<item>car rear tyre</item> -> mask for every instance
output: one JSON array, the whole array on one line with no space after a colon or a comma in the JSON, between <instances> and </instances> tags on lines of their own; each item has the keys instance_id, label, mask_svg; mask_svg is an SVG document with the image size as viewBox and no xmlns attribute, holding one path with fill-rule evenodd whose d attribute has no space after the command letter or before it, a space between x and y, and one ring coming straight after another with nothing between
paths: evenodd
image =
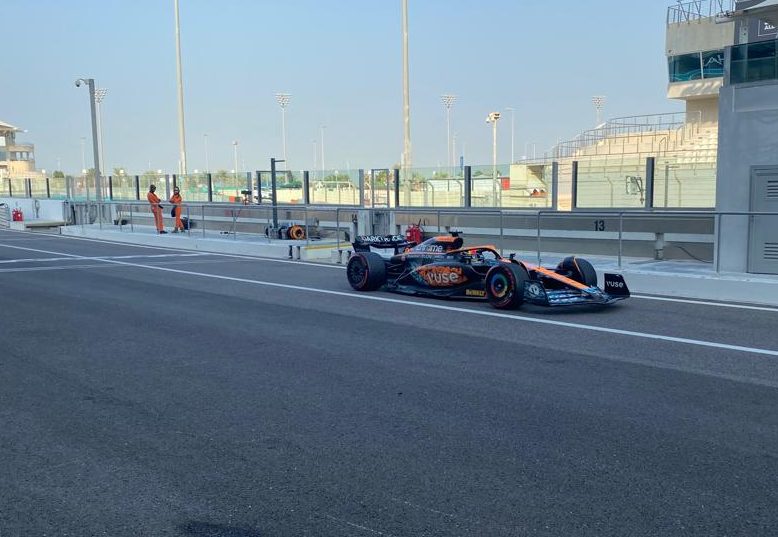
<instances>
[{"instance_id":1,"label":"car rear tyre","mask_svg":"<svg viewBox=\"0 0 778 537\"><path fill-rule=\"evenodd\" d=\"M374 291L381 287L386 281L386 268L384 260L381 256L373 252L357 252L349 260L347 266L347 278L352 288L358 291Z\"/></svg>"},{"instance_id":2,"label":"car rear tyre","mask_svg":"<svg viewBox=\"0 0 778 537\"><path fill-rule=\"evenodd\" d=\"M485 280L485 288L488 300L492 306L498 309L517 309L524 301L524 290L525 284L530 278L526 268L522 265L518 264L509 264L505 263L493 267L487 274Z\"/></svg>"},{"instance_id":3,"label":"car rear tyre","mask_svg":"<svg viewBox=\"0 0 778 537\"><path fill-rule=\"evenodd\" d=\"M571 256L562 260L558 265L557 269L571 274L572 279L590 287L596 287L598 283L597 273L591 264L585 259Z\"/></svg>"}]
</instances>

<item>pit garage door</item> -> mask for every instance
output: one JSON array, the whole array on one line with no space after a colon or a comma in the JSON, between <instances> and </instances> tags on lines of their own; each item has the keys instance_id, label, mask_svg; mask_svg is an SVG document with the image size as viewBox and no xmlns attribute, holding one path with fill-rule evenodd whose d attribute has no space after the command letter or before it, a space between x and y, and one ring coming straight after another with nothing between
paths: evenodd
<instances>
[{"instance_id":1,"label":"pit garage door","mask_svg":"<svg viewBox=\"0 0 778 537\"><path fill-rule=\"evenodd\" d=\"M750 239L748 271L751 273L778 274L778 214L771 216L751 216L749 234ZM767 212L778 213L778 166L774 167L754 168L751 175L751 191L750 212Z\"/></svg>"}]
</instances>

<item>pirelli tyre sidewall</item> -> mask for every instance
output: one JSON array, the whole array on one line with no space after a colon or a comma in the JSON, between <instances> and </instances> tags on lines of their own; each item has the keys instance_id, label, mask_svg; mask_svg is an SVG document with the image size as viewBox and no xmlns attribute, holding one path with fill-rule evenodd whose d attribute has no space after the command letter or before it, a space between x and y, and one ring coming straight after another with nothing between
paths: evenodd
<instances>
[{"instance_id":1,"label":"pirelli tyre sidewall","mask_svg":"<svg viewBox=\"0 0 778 537\"><path fill-rule=\"evenodd\" d=\"M526 281L530 279L526 268L520 264L513 264L503 263L490 269L485 278L485 289L489 303L494 307L498 309L514 309L519 307L524 301L524 285Z\"/></svg>"},{"instance_id":2,"label":"pirelli tyre sidewall","mask_svg":"<svg viewBox=\"0 0 778 537\"><path fill-rule=\"evenodd\" d=\"M585 259L574 256L570 256L563 259L559 264L557 268L572 274L572 279L590 287L596 287L598 283L598 279L597 274L591 263Z\"/></svg>"},{"instance_id":3,"label":"pirelli tyre sidewall","mask_svg":"<svg viewBox=\"0 0 778 537\"><path fill-rule=\"evenodd\" d=\"M289 239L296 240L301 240L305 239L305 228L299 225L293 225L287 230L287 234Z\"/></svg>"},{"instance_id":4,"label":"pirelli tyre sidewall","mask_svg":"<svg viewBox=\"0 0 778 537\"><path fill-rule=\"evenodd\" d=\"M349 260L347 266L347 278L352 288L358 291L373 291L379 289L386 281L386 268L384 259L379 255L373 252L357 252Z\"/></svg>"}]
</instances>

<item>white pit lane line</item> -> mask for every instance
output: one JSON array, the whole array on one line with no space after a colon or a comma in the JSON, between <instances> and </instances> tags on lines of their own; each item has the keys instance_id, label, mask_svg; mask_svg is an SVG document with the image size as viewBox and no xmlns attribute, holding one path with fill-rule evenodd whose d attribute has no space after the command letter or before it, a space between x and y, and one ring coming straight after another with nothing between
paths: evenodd
<instances>
[{"instance_id":1,"label":"white pit lane line","mask_svg":"<svg viewBox=\"0 0 778 537\"><path fill-rule=\"evenodd\" d=\"M710 301L699 299L690 299L647 295L632 293L631 299L661 301L706 306L769 312L778 313L778 307L761 306ZM285 264L304 265L330 269L345 270L345 265L333 265L325 263L270 258L255 256L235 254L228 254L201 250L197 253L206 256L216 256L234 259ZM64 235L52 235L51 238L91 242L146 249L170 251L174 246L168 247L138 244L83 237ZM34 232L12 231L11 233L40 236ZM0 247L5 246L11 248L26 249L9 245L5 245L0 242ZM192 250L177 249L181 252L187 252ZM32 252L37 250L28 249Z\"/></svg>"},{"instance_id":2,"label":"white pit lane line","mask_svg":"<svg viewBox=\"0 0 778 537\"><path fill-rule=\"evenodd\" d=\"M319 289L295 285L204 273L164 267L134 263L103 258L102 263L125 266L239 283L333 296L338 296L358 300L364 300L402 305L412 307L451 312L462 314L504 319L520 322L546 325L653 340L762 355L778 357L778 350L749 347L685 338L610 328L553 320L536 318L485 310L468 309L438 304L412 301L358 293ZM13 249L27 250L80 259L84 256L12 246L6 246Z\"/></svg>"}]
</instances>

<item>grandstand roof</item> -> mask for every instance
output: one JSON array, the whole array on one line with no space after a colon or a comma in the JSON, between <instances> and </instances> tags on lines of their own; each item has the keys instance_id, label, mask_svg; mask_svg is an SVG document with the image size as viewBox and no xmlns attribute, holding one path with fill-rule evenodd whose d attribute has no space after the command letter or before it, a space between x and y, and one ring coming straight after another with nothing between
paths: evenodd
<instances>
[{"instance_id":1,"label":"grandstand roof","mask_svg":"<svg viewBox=\"0 0 778 537\"><path fill-rule=\"evenodd\" d=\"M734 15L749 16L756 17L773 25L778 25L778 0L737 0Z\"/></svg>"},{"instance_id":2,"label":"grandstand roof","mask_svg":"<svg viewBox=\"0 0 778 537\"><path fill-rule=\"evenodd\" d=\"M750 10L773 7L778 7L778 0L738 0L736 4L736 10Z\"/></svg>"},{"instance_id":3,"label":"grandstand roof","mask_svg":"<svg viewBox=\"0 0 778 537\"><path fill-rule=\"evenodd\" d=\"M0 121L0 130L8 131L9 130L15 131L19 131L20 129L12 125L6 123L2 121Z\"/></svg>"}]
</instances>

